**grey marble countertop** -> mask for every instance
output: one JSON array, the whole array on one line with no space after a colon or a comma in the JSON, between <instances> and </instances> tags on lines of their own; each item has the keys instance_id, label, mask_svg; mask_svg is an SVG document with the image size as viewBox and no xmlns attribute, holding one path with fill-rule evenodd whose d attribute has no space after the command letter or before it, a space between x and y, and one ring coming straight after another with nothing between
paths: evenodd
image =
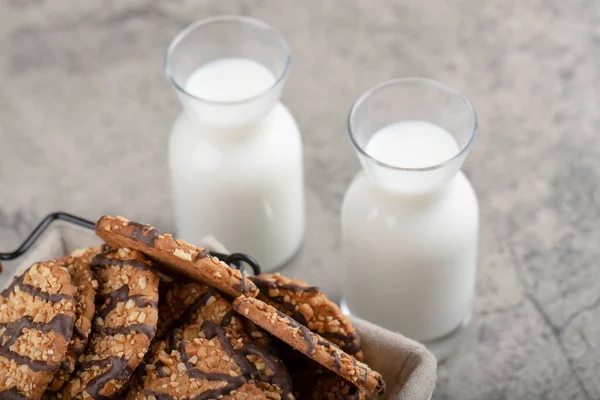
<instances>
[{"instance_id":1,"label":"grey marble countertop","mask_svg":"<svg viewBox=\"0 0 600 400\"><path fill-rule=\"evenodd\" d=\"M15 247L44 215L59 208L91 219L109 211L154 224L166 231L173 230L165 147L170 126L180 107L162 72L162 58L169 40L184 26L197 19L224 13L248 14L262 18L282 31L293 48L293 68L283 99L297 118L304 136L308 211L307 237L294 274L321 285L333 298L339 298L339 212L343 192L359 167L345 134L345 119L350 106L360 93L381 80L401 76L424 76L438 79L464 92L471 99L479 115L481 131L465 169L480 196L481 214L479 273L474 318L461 352L440 367L435 399L600 399L600 139L600 4L592 0L504 1L463 0L440 2L350 0L296 1L150 1L3 0L0 6L0 249Z\"/></svg>"}]
</instances>

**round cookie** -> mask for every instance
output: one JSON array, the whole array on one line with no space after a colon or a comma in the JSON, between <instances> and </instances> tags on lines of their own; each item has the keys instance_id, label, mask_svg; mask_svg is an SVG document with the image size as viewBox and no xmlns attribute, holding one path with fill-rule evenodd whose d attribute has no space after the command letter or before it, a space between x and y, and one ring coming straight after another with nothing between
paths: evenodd
<instances>
[{"instance_id":1,"label":"round cookie","mask_svg":"<svg viewBox=\"0 0 600 400\"><path fill-rule=\"evenodd\" d=\"M278 338L328 369L334 372L359 387L366 389L369 393L380 396L385 392L385 384L380 374L370 369L370 367L340 349L335 345L319 335L310 331L306 326L300 324L284 313L258 299L241 296L235 299L233 306L235 310Z\"/></svg>"},{"instance_id":2,"label":"round cookie","mask_svg":"<svg viewBox=\"0 0 600 400\"><path fill-rule=\"evenodd\" d=\"M213 321L222 327L230 337L237 339L242 337L245 342L249 342L273 352L274 348L271 342L271 336L249 320L241 317L233 310L232 302L224 297L222 293L209 286L192 282L186 283L176 281L171 284L159 306L159 325L158 332L164 332L194 324L201 324L207 320Z\"/></svg>"},{"instance_id":3,"label":"round cookie","mask_svg":"<svg viewBox=\"0 0 600 400\"><path fill-rule=\"evenodd\" d=\"M283 363L265 350L244 342L242 338L236 339L231 338L220 325L210 320L205 320L202 325L196 324L172 331L168 340L162 341L153 346L151 361L145 366L146 372L143 388L136 396L135 400L149 400L183 398L218 399L281 399L294 400L291 390L291 380Z\"/></svg>"},{"instance_id":4,"label":"round cookie","mask_svg":"<svg viewBox=\"0 0 600 400\"><path fill-rule=\"evenodd\" d=\"M66 356L69 343L71 339L75 317L76 302L74 297L76 290L71 281L71 276L63 264L53 261L34 264L14 279L10 286L0 294L0 398L15 399L39 399L42 395Z\"/></svg>"},{"instance_id":5,"label":"round cookie","mask_svg":"<svg viewBox=\"0 0 600 400\"><path fill-rule=\"evenodd\" d=\"M103 216L96 224L96 234L113 247L126 247L140 251L157 261L175 273L184 275L196 281L208 284L232 296L243 294L250 296L255 296L259 293L257 287L238 270L231 267L217 258L210 255L209 251L189 244L182 240L175 240L171 234L164 234L153 227L137 223L118 216L114 218L110 216Z\"/></svg>"},{"instance_id":6,"label":"round cookie","mask_svg":"<svg viewBox=\"0 0 600 400\"><path fill-rule=\"evenodd\" d=\"M95 310L95 305L94 300L98 283L94 278L92 271L88 263L76 257L68 256L56 262L66 267L71 277L72 283L76 287L75 301L76 299L75 317L72 338L69 344L67 354L65 360L49 385L46 393L47 397L56 392L60 389L73 371L78 357L82 354L85 349L91 329L91 325Z\"/></svg>"},{"instance_id":7,"label":"round cookie","mask_svg":"<svg viewBox=\"0 0 600 400\"><path fill-rule=\"evenodd\" d=\"M252 322L244 318L240 318L233 309L232 303L217 290L206 285L193 282L174 281L165 285L164 293L159 304L159 319L157 331L157 337L162 338L168 331L194 324L201 324L206 320L211 320L222 326L227 333L237 338L246 334L254 344L268 349L272 352L273 348L269 335Z\"/></svg>"},{"instance_id":8,"label":"round cookie","mask_svg":"<svg viewBox=\"0 0 600 400\"><path fill-rule=\"evenodd\" d=\"M162 300L159 304L159 320L157 334L160 338L166 333L171 330L184 327L191 324L201 324L206 320L211 320L224 327L227 332L237 338L244 334L245 328L241 323L242 319L237 318L237 314L233 311L232 303L226 299L217 290L206 285L193 282L185 282L175 281L169 285Z\"/></svg>"},{"instance_id":9,"label":"round cookie","mask_svg":"<svg viewBox=\"0 0 600 400\"><path fill-rule=\"evenodd\" d=\"M284 388L289 386L290 379L285 368L278 359L271 355L267 349L260 346L261 335L256 328L252 329L248 326L249 321L239 316L233 309L231 302L215 289L202 284L176 281L168 285L159 305L159 332L169 332L170 340L174 337L173 333L182 328L189 333L188 326L204 327L206 323L215 325L215 329L223 334L237 354L241 352L243 359L247 354L250 364L246 370L245 380L254 380L254 386L259 389L270 393L276 397L284 395L284 398L290 399L291 393ZM133 380L127 398L134 399L144 386L149 384L146 378L148 371L145 367L141 372L139 367ZM278 373L271 376L271 372L262 374L265 365L275 365ZM250 395L249 391L239 396ZM152 374L147 377L152 381ZM199 354L201 358L208 355ZM170 341L166 341L168 347Z\"/></svg>"},{"instance_id":10,"label":"round cookie","mask_svg":"<svg viewBox=\"0 0 600 400\"><path fill-rule=\"evenodd\" d=\"M249 320L241 317L233 310L233 304L217 290L206 285L193 282L174 281L169 285L159 303L159 320L157 332L157 337L162 338L168 331L194 324L201 324L207 320L214 321L222 327L229 336L236 339L242 337L245 342L250 341L254 344L274 352L271 336Z\"/></svg>"},{"instance_id":11,"label":"round cookie","mask_svg":"<svg viewBox=\"0 0 600 400\"><path fill-rule=\"evenodd\" d=\"M260 290L258 298L290 316L301 324L306 326L312 331L327 339L358 360L362 360L362 353L360 349L360 339L351 322L342 312L337 304L331 301L316 287L310 286L305 282L288 278L277 274L262 274L250 278Z\"/></svg>"},{"instance_id":12,"label":"round cookie","mask_svg":"<svg viewBox=\"0 0 600 400\"><path fill-rule=\"evenodd\" d=\"M131 374L143 359L156 332L158 292L158 278L155 272L151 270L151 261L138 251L123 248L106 251L94 257L91 264L98 280L99 286L96 298L96 313L89 342L85 352L79 359L74 372L61 392L64 400L89 398L106 399L115 397L128 381Z\"/></svg>"},{"instance_id":13,"label":"round cookie","mask_svg":"<svg viewBox=\"0 0 600 400\"><path fill-rule=\"evenodd\" d=\"M192 324L200 324L207 320L214 321L227 331L230 337L239 338L244 335L244 327L241 323L242 319L233 310L231 302L227 300L215 289L203 284L192 282L175 281L170 283L161 282L163 291L159 301L158 311L157 338L162 339L170 332L176 329L185 327ZM145 375L144 365L140 365L131 379L127 399L132 400L141 389Z\"/></svg>"}]
</instances>

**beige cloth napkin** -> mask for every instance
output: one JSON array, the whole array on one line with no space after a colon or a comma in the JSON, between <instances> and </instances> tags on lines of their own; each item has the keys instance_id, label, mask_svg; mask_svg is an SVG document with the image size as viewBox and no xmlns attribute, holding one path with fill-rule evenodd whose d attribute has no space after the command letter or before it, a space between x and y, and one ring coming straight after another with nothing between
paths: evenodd
<instances>
[{"instance_id":1,"label":"beige cloth napkin","mask_svg":"<svg viewBox=\"0 0 600 400\"><path fill-rule=\"evenodd\" d=\"M373 369L381 373L387 386L383 399L406 400L426 400L430 398L435 387L437 363L436 357L420 343L363 320L353 318L353 323L360 336L366 363Z\"/></svg>"},{"instance_id":2,"label":"beige cloth napkin","mask_svg":"<svg viewBox=\"0 0 600 400\"><path fill-rule=\"evenodd\" d=\"M421 344L368 322L354 318L353 322L361 337L365 360L370 367L382 374L387 385L387 389L383 399L406 400L429 400L435 387L437 362L434 356ZM27 253L16 260L4 263L4 270L0 277L0 287L6 286L17 272L35 262L61 257L77 249L102 243L90 230L62 222L54 222L52 225ZM208 237L199 245L221 252L226 252L222 245L212 237Z\"/></svg>"}]
</instances>

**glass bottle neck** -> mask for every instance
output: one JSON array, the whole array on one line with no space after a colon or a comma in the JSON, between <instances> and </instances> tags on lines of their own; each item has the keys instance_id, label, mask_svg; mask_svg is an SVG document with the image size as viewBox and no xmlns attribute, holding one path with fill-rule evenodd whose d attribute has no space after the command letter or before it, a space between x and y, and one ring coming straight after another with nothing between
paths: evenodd
<instances>
[{"instance_id":1,"label":"glass bottle neck","mask_svg":"<svg viewBox=\"0 0 600 400\"><path fill-rule=\"evenodd\" d=\"M415 196L416 195L426 195L443 189L459 173L461 164L451 164L440 168L428 170L410 170L394 169L384 165L375 164L368 160L361 158L361 163L366 177L374 184L389 192L399 195Z\"/></svg>"},{"instance_id":2,"label":"glass bottle neck","mask_svg":"<svg viewBox=\"0 0 600 400\"><path fill-rule=\"evenodd\" d=\"M253 141L260 137L267 130L272 129L273 122L275 117L277 108L279 104L276 104L264 117L259 120L244 124L217 125L198 120L194 114L187 109L183 110L179 117L189 131L203 140L214 143L215 145L224 144L232 144L241 145L245 143Z\"/></svg>"},{"instance_id":3,"label":"glass bottle neck","mask_svg":"<svg viewBox=\"0 0 600 400\"><path fill-rule=\"evenodd\" d=\"M383 186L369 178L363 170L359 175L368 182L375 197L384 203L389 203L390 207L394 208L399 206L411 204L417 204L421 207L429 205L433 205L445 200L453 191L453 189L463 174L459 171L457 174L446 181L442 182L426 191L419 192L407 190L401 191L389 187Z\"/></svg>"}]
</instances>

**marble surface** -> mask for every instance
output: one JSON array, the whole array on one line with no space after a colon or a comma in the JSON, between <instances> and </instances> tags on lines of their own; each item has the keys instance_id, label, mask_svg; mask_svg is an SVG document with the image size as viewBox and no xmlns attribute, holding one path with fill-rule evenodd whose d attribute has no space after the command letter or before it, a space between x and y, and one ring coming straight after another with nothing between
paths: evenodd
<instances>
[{"instance_id":1,"label":"marble surface","mask_svg":"<svg viewBox=\"0 0 600 400\"><path fill-rule=\"evenodd\" d=\"M184 26L197 19L223 13L247 14L262 18L282 31L293 48L293 69L283 97L304 132L309 231L295 274L320 284L333 298L339 298L339 215L341 198L358 165L345 133L345 118L351 105L361 92L378 82L391 77L419 75L438 79L462 91L471 99L479 115L481 133L465 168L479 194L481 206L480 262L474 318L460 354L439 367L439 382L433 399L600 399L600 166L600 90L600 5L593 0L491 1L464 0L433 2L351 0L295 1L149 1L3 0L0 6L0 249L15 247L44 215L59 208L94 220L101 213L117 213L154 224L166 231L173 229L165 148L170 125L180 107L162 72L162 58L169 40Z\"/></svg>"}]
</instances>

